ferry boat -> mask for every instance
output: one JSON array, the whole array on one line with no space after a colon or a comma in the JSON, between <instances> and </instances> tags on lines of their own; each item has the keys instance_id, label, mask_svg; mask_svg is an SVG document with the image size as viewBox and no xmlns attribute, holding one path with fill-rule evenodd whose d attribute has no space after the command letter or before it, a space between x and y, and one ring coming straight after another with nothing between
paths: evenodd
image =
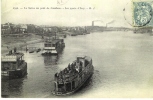
<instances>
[{"instance_id":1,"label":"ferry boat","mask_svg":"<svg viewBox=\"0 0 153 100\"><path fill-rule=\"evenodd\" d=\"M45 44L44 42L44 47L42 55L58 55L60 51L62 51L65 46L64 39L51 39L53 40L49 39L46 39Z\"/></svg>"},{"instance_id":2,"label":"ferry boat","mask_svg":"<svg viewBox=\"0 0 153 100\"><path fill-rule=\"evenodd\" d=\"M18 53L16 52L12 53L12 50L9 52L10 53L3 56L1 56L1 65L2 63L1 68L1 74L2 78L10 78L8 79L15 78L20 78L26 75L27 73L27 64L24 60L23 57L24 59L24 54L22 53Z\"/></svg>"},{"instance_id":3,"label":"ferry boat","mask_svg":"<svg viewBox=\"0 0 153 100\"><path fill-rule=\"evenodd\" d=\"M68 67L58 73L55 74L54 79L55 88L53 92L53 94L58 95L66 95L71 94L75 92L81 87L84 85L84 84L93 74L94 69L92 63L92 59L89 57L86 56L82 57L77 57L77 58L73 63L68 65Z\"/></svg>"}]
</instances>

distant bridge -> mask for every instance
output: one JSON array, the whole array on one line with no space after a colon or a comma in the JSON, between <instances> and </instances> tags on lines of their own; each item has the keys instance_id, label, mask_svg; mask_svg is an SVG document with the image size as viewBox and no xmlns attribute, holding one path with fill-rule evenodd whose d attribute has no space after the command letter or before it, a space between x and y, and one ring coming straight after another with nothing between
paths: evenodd
<instances>
[{"instance_id":1,"label":"distant bridge","mask_svg":"<svg viewBox=\"0 0 153 100\"><path fill-rule=\"evenodd\" d=\"M103 21L101 20L94 20L92 21L92 25L93 27L95 22L99 22L103 23ZM106 24L106 28L108 25L109 24L111 24L115 22L115 20L113 20L104 24Z\"/></svg>"}]
</instances>

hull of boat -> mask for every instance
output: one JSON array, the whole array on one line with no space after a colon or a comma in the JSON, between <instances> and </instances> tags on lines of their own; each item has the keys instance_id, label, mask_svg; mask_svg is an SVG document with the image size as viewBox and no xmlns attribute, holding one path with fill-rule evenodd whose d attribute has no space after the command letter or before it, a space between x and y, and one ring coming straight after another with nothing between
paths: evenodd
<instances>
[{"instance_id":1,"label":"hull of boat","mask_svg":"<svg viewBox=\"0 0 153 100\"><path fill-rule=\"evenodd\" d=\"M63 93L64 92L57 92L53 91L52 93L55 95L60 96L69 95L74 93L80 89L92 76L93 74L94 73L88 75L88 76L78 87L71 91Z\"/></svg>"},{"instance_id":2,"label":"hull of boat","mask_svg":"<svg viewBox=\"0 0 153 100\"><path fill-rule=\"evenodd\" d=\"M1 73L2 79L11 79L20 78L24 77L27 73L27 63L26 62L22 65L23 67L22 68L14 70L10 70L8 71L6 70L7 71L2 71Z\"/></svg>"}]
</instances>

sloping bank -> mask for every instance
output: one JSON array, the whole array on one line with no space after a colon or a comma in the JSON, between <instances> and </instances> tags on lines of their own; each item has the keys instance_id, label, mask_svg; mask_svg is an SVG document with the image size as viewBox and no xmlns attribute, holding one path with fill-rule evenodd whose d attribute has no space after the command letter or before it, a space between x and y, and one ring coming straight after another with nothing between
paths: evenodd
<instances>
[{"instance_id":1,"label":"sloping bank","mask_svg":"<svg viewBox=\"0 0 153 100\"><path fill-rule=\"evenodd\" d=\"M8 53L9 51L14 49L15 46L18 50L19 49L26 46L26 45L38 43L45 41L42 39L36 39L38 40L34 40L23 42L18 42L14 43L10 44L12 43L5 45L4 43L2 47L1 45L1 53L2 55Z\"/></svg>"}]
</instances>

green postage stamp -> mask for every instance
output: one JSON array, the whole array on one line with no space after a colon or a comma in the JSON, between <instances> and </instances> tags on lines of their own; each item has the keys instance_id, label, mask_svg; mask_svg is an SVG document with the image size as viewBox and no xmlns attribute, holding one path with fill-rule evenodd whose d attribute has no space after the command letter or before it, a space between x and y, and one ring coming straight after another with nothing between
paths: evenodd
<instances>
[{"instance_id":1,"label":"green postage stamp","mask_svg":"<svg viewBox=\"0 0 153 100\"><path fill-rule=\"evenodd\" d=\"M132 4L133 2L133 26L136 27L153 27L153 0L133 0Z\"/></svg>"}]
</instances>

